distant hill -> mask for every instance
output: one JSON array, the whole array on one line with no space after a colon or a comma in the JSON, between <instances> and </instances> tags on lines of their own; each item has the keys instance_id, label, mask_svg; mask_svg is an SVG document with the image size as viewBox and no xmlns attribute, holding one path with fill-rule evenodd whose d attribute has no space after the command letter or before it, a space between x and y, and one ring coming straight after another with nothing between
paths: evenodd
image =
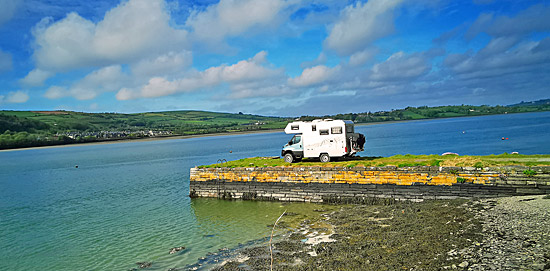
<instances>
[{"instance_id":1,"label":"distant hill","mask_svg":"<svg viewBox=\"0 0 550 271\"><path fill-rule=\"evenodd\" d=\"M515 104L509 105L510 107L525 106L537 106L546 105L550 105L550 99L542 99L537 101L525 102L523 101L519 103Z\"/></svg>"},{"instance_id":2,"label":"distant hill","mask_svg":"<svg viewBox=\"0 0 550 271\"><path fill-rule=\"evenodd\" d=\"M520 104L512 106L492 106L484 105L480 106L462 105L455 105L431 107L424 106L420 107L408 107L404 109L400 109L388 111L369 112L341 114L321 116L302 116L300 120L310 120L318 118L345 119L352 120L357 123L365 123L391 121L416 120L421 119L446 118L453 117L475 116L501 114L533 112L546 111L550 111L550 103L543 102L548 100L541 100L539 101Z\"/></svg>"},{"instance_id":3,"label":"distant hill","mask_svg":"<svg viewBox=\"0 0 550 271\"><path fill-rule=\"evenodd\" d=\"M138 138L218 133L276 129L284 127L288 121L288 118L270 117L238 113L239 114L198 111L177 111L155 112L132 114L106 113L87 113L67 111L0 111L0 149L11 148L75 143Z\"/></svg>"},{"instance_id":4,"label":"distant hill","mask_svg":"<svg viewBox=\"0 0 550 271\"><path fill-rule=\"evenodd\" d=\"M238 113L224 113L201 111L173 111L130 114L110 113L87 113L67 111L0 111L0 149L66 144L150 137L165 137L181 135L190 135L277 129L284 128L287 123L293 121L293 118L270 117ZM386 111L340 114L321 116L301 116L299 120L311 120L321 118L343 119L352 120L357 123L364 123L471 116L544 111L550 111L550 99L531 102L525 102L508 106L487 106L455 105L432 107L409 107L402 109Z\"/></svg>"}]
</instances>

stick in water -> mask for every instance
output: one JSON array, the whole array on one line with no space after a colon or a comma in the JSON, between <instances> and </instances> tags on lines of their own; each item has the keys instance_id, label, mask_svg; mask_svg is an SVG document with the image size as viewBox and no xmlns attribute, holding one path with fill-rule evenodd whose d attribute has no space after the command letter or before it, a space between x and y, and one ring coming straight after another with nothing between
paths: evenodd
<instances>
[{"instance_id":1,"label":"stick in water","mask_svg":"<svg viewBox=\"0 0 550 271\"><path fill-rule=\"evenodd\" d=\"M269 243L270 250L271 256L271 260L270 271L274 270L273 269L273 257L272 244L272 240L275 227L280 219L283 217L286 212L286 209L276 221L274 224L271 235Z\"/></svg>"}]
</instances>

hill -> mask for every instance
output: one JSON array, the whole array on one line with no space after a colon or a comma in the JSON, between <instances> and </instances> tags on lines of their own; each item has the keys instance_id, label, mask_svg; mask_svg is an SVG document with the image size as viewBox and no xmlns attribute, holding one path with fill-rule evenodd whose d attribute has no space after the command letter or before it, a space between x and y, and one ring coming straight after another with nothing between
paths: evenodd
<instances>
[{"instance_id":1,"label":"hill","mask_svg":"<svg viewBox=\"0 0 550 271\"><path fill-rule=\"evenodd\" d=\"M439 118L460 117L470 116L493 115L500 114L550 111L550 103L543 103L536 102L532 103L527 103L510 106L492 106L484 105L480 106L462 105L455 105L432 107L423 106L421 107L409 107L402 109L386 111L355 113L320 116L302 116L299 120L310 120L320 118L345 119L352 120L356 123L366 123L390 121L398 121Z\"/></svg>"},{"instance_id":2,"label":"hill","mask_svg":"<svg viewBox=\"0 0 550 271\"><path fill-rule=\"evenodd\" d=\"M63 144L151 137L203 134L229 132L235 132L283 128L289 120L284 118L259 116L258 115L222 113L199 111L174 111L131 114L107 113L86 113L67 111L0 111L0 149Z\"/></svg>"},{"instance_id":3,"label":"hill","mask_svg":"<svg viewBox=\"0 0 550 271\"><path fill-rule=\"evenodd\" d=\"M509 105L510 107L525 106L545 106L550 105L550 99L542 99L540 100L528 102L525 102L523 101L519 103L515 104Z\"/></svg>"},{"instance_id":4,"label":"hill","mask_svg":"<svg viewBox=\"0 0 550 271\"><path fill-rule=\"evenodd\" d=\"M209 112L205 111L173 111L130 114L110 113L87 113L67 111L0 111L0 149L53 145L150 137L165 137L174 136L277 129L283 128L293 118L269 117L257 115ZM481 106L459 105L431 107L409 107L397 110L317 116L301 116L299 120L311 120L321 118L343 119L352 120L357 123L365 123L455 117L544 111L550 111L550 99L531 102L525 102L508 106Z\"/></svg>"}]
</instances>

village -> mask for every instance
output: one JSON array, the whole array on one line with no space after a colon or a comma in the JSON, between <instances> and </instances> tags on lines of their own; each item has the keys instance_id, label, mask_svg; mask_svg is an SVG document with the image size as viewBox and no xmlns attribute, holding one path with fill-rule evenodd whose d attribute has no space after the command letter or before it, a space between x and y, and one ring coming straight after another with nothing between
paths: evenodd
<instances>
[{"instance_id":1,"label":"village","mask_svg":"<svg viewBox=\"0 0 550 271\"><path fill-rule=\"evenodd\" d=\"M113 139L132 138L153 137L157 137L172 136L174 132L170 131L143 130L135 131L131 131L127 130L125 131L101 131L93 132L75 131L60 133L55 134L56 137L61 137L65 136L74 140L79 139Z\"/></svg>"}]
</instances>

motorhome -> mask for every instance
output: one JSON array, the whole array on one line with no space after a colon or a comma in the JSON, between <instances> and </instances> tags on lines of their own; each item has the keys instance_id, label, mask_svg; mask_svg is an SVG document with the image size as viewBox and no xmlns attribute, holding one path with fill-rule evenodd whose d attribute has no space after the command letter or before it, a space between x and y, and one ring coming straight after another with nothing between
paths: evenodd
<instances>
[{"instance_id":1,"label":"motorhome","mask_svg":"<svg viewBox=\"0 0 550 271\"><path fill-rule=\"evenodd\" d=\"M301 160L303 158L319 158L321 162L328 162L332 159L336 159L342 157L350 157L363 150L364 144L366 141L365 136L354 131L354 122L347 120L320 119L311 121L297 121L289 123L284 130L286 134L294 134L294 137L283 147L281 155L283 156L285 161L290 163Z\"/></svg>"}]
</instances>

